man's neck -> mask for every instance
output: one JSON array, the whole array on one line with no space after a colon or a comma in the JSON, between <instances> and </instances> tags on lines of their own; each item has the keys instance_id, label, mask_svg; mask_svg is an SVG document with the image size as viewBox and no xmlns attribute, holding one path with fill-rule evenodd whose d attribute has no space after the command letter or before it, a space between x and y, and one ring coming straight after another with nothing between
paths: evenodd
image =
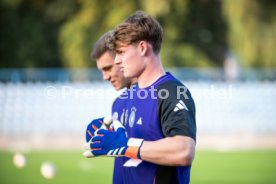
<instances>
[{"instance_id":1,"label":"man's neck","mask_svg":"<svg viewBox=\"0 0 276 184\"><path fill-rule=\"evenodd\" d=\"M151 85L161 77L166 74L162 66L161 61L159 56L157 56L152 58L151 58L150 62L149 60L147 66L145 69L138 78L139 89L140 88L145 88Z\"/></svg>"},{"instance_id":2,"label":"man's neck","mask_svg":"<svg viewBox=\"0 0 276 184\"><path fill-rule=\"evenodd\" d=\"M132 78L129 84L130 85L125 86L128 88L126 89L130 89L132 85L135 85L133 84L137 83L137 78Z\"/></svg>"}]
</instances>

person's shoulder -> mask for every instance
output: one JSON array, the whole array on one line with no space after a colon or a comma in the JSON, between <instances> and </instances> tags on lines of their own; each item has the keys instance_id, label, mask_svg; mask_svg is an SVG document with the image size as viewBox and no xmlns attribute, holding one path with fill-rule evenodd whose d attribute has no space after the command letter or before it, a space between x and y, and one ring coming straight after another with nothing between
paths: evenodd
<instances>
[{"instance_id":1,"label":"person's shoulder","mask_svg":"<svg viewBox=\"0 0 276 184\"><path fill-rule=\"evenodd\" d=\"M170 88L174 87L173 88L177 86L184 86L180 80L179 80L172 75L171 73L167 72L166 75L162 76L157 82L155 86L158 88Z\"/></svg>"},{"instance_id":2,"label":"person's shoulder","mask_svg":"<svg viewBox=\"0 0 276 184\"><path fill-rule=\"evenodd\" d=\"M113 102L113 106L117 104L118 102L119 104L120 99L118 96Z\"/></svg>"},{"instance_id":3,"label":"person's shoulder","mask_svg":"<svg viewBox=\"0 0 276 184\"><path fill-rule=\"evenodd\" d=\"M114 100L113 105L117 105L115 104L126 102L124 101L129 100L130 96L130 92L131 93L136 90L137 86L137 83L133 84L130 88L124 88L118 97Z\"/></svg>"},{"instance_id":4,"label":"person's shoulder","mask_svg":"<svg viewBox=\"0 0 276 184\"><path fill-rule=\"evenodd\" d=\"M184 86L184 84L178 80L176 79L172 79L165 81L159 84L158 88L174 88L178 86Z\"/></svg>"},{"instance_id":5,"label":"person's shoulder","mask_svg":"<svg viewBox=\"0 0 276 184\"><path fill-rule=\"evenodd\" d=\"M128 95L128 89L124 89L117 98L113 101L113 105L122 102L120 101L124 101Z\"/></svg>"},{"instance_id":6,"label":"person's shoulder","mask_svg":"<svg viewBox=\"0 0 276 184\"><path fill-rule=\"evenodd\" d=\"M185 91L189 90L187 88L182 82L175 78L170 78L166 80L165 80L161 83L158 85L157 90L166 90L164 89L171 91L181 91L185 90Z\"/></svg>"},{"instance_id":7,"label":"person's shoulder","mask_svg":"<svg viewBox=\"0 0 276 184\"><path fill-rule=\"evenodd\" d=\"M157 88L158 98L160 102L163 101L174 103L180 101L178 100L189 101L193 101L193 100L192 96L189 90L181 81L177 79L172 76L173 77L170 77L166 80L159 84ZM193 103L195 102L191 102Z\"/></svg>"}]
</instances>

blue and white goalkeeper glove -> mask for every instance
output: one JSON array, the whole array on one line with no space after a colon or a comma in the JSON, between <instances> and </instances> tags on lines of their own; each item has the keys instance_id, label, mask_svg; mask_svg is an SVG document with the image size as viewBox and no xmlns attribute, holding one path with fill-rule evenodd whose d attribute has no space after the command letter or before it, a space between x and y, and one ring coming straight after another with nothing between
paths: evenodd
<instances>
[{"instance_id":1,"label":"blue and white goalkeeper glove","mask_svg":"<svg viewBox=\"0 0 276 184\"><path fill-rule=\"evenodd\" d=\"M86 131L86 142L90 142L92 137L95 136L97 130L100 129L106 129L106 130L110 128L108 126L112 123L112 119L109 117L104 117L106 118L101 118L92 120L88 125Z\"/></svg>"},{"instance_id":2,"label":"blue and white goalkeeper glove","mask_svg":"<svg viewBox=\"0 0 276 184\"><path fill-rule=\"evenodd\" d=\"M107 130L103 129L100 129L96 130L97 134L98 135L93 136L90 142L86 143L85 148L89 151L85 151L83 155L88 158L98 156L125 156L127 157L137 159L135 158L140 158L140 148L144 140L143 139L129 138L127 137L125 127L117 120L113 122L114 131Z\"/></svg>"}]
</instances>

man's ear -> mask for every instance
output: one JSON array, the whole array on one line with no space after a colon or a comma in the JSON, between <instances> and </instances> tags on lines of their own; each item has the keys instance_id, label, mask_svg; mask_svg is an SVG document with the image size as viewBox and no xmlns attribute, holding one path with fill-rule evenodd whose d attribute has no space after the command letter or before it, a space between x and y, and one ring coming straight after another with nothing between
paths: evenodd
<instances>
[{"instance_id":1,"label":"man's ear","mask_svg":"<svg viewBox=\"0 0 276 184\"><path fill-rule=\"evenodd\" d=\"M149 47L148 49L148 43L144 41L140 41L138 47L139 45L139 48L141 56L145 56L148 51Z\"/></svg>"}]
</instances>

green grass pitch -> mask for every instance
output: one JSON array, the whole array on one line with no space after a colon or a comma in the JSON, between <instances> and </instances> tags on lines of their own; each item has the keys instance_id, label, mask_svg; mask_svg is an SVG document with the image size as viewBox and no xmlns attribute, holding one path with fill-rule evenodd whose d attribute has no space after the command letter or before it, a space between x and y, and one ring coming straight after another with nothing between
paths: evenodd
<instances>
[{"instance_id":1,"label":"green grass pitch","mask_svg":"<svg viewBox=\"0 0 276 184\"><path fill-rule=\"evenodd\" d=\"M9 152L0 151L0 183L5 184L77 184L75 183L104 184L112 183L113 159L104 157L91 159L83 158L81 151L34 151L25 154L27 161L27 165L23 168L19 169L14 166L12 161L13 153ZM197 151L195 160L192 168L191 179L191 184L226 184L230 183L239 184L269 184L276 183L276 150L268 150L266 151L250 151L226 152L204 151ZM40 166L43 161L51 161L56 165L57 171L56 177L50 180L43 178L40 173Z\"/></svg>"}]
</instances>

